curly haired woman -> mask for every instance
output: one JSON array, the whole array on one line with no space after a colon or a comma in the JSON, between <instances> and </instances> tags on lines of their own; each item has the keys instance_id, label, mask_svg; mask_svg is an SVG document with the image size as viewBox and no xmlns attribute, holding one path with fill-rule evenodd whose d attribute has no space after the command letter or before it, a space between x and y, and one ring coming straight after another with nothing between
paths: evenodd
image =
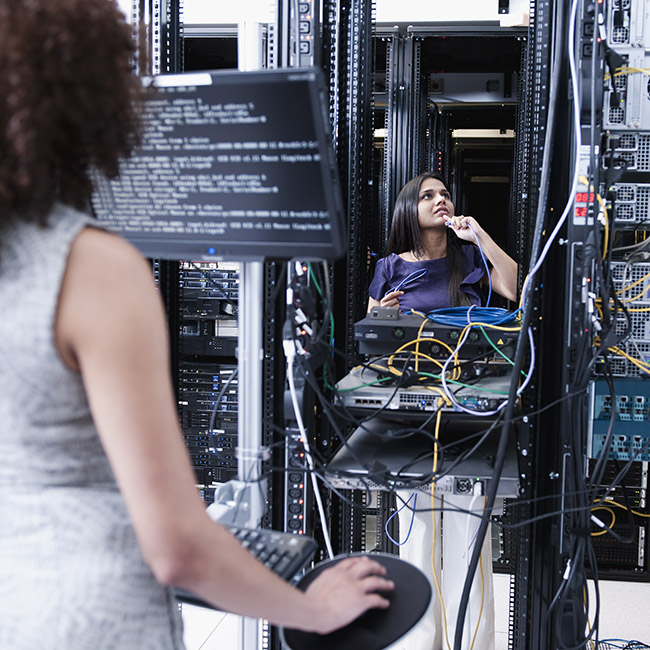
<instances>
[{"instance_id":1,"label":"curly haired woman","mask_svg":"<svg viewBox=\"0 0 650 650\"><path fill-rule=\"evenodd\" d=\"M171 585L190 590L216 607L302 629L326 633L348 623L370 607L388 607L388 601L376 592L393 588L382 567L366 557L341 562L301 593L264 568L225 529L208 518L197 491L178 423L169 369L164 313L148 264L129 243L100 229L83 212L92 189L90 169L112 176L118 174L120 158L129 154L138 141L140 82L130 73L133 50L129 27L113 0L0 0L0 68L3 72L0 109L0 343L0 648L54 650L169 650L182 647L182 628Z\"/></svg>"}]
</instances>

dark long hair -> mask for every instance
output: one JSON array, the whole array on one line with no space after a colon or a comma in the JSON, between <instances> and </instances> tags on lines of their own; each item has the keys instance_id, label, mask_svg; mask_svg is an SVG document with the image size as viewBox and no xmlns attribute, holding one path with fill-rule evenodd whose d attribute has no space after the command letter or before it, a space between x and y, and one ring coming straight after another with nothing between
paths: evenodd
<instances>
[{"instance_id":1,"label":"dark long hair","mask_svg":"<svg viewBox=\"0 0 650 650\"><path fill-rule=\"evenodd\" d=\"M398 254L410 251L424 253L424 245L418 220L418 205L420 188L424 180L430 178L438 180L448 189L446 181L439 173L432 171L426 171L409 181L398 194L394 209L386 252L387 256L392 253ZM446 258L450 271L450 280L448 291L450 301L453 306L462 306L472 304L469 296L459 288L467 273L466 262L461 250L462 242L449 227L446 232Z\"/></svg>"},{"instance_id":2,"label":"dark long hair","mask_svg":"<svg viewBox=\"0 0 650 650\"><path fill-rule=\"evenodd\" d=\"M84 210L92 189L90 170L94 168L110 177L118 175L120 158L128 156L139 141L141 124L139 102L143 93L141 82L131 71L135 48L130 27L114 0L0 0L0 68L3 72L0 100L0 229L10 218L19 217L43 224L56 200Z\"/></svg>"}]
</instances>

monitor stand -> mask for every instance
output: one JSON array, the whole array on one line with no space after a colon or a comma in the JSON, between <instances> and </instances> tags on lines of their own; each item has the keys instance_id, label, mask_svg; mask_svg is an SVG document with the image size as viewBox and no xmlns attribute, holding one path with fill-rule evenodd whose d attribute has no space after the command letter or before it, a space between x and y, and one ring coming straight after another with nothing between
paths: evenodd
<instances>
[{"instance_id":1,"label":"monitor stand","mask_svg":"<svg viewBox=\"0 0 650 650\"><path fill-rule=\"evenodd\" d=\"M263 325L263 261L243 262L240 268L240 280L238 326L238 434L236 451L238 472L237 479L229 481L218 488L215 494L215 502L207 508L209 516L220 523L252 528L258 528L266 505L266 481L261 479L262 427ZM258 650L259 620L247 617L241 617L241 650Z\"/></svg>"}]
</instances>

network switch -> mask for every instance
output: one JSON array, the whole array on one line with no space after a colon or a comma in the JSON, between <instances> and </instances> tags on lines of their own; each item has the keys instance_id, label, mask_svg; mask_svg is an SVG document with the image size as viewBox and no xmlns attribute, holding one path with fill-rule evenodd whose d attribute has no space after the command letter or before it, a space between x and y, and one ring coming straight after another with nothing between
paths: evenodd
<instances>
[{"instance_id":1,"label":"network switch","mask_svg":"<svg viewBox=\"0 0 650 650\"><path fill-rule=\"evenodd\" d=\"M590 399L591 418L587 453L589 458L598 458L603 450L611 428L611 444L609 448L608 458L623 461L633 460L640 461L650 461L650 429L648 425L650 410L650 387L645 381L616 379L614 383L614 395L605 380L599 380L592 383Z\"/></svg>"}]
</instances>

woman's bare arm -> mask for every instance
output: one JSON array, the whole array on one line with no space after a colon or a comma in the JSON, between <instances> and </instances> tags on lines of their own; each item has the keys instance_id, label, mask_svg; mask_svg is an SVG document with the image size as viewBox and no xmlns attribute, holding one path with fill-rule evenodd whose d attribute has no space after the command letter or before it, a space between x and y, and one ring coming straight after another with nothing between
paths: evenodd
<instances>
[{"instance_id":1,"label":"woman's bare arm","mask_svg":"<svg viewBox=\"0 0 650 650\"><path fill-rule=\"evenodd\" d=\"M131 245L114 235L91 228L84 230L73 244L60 294L55 333L60 355L68 367L81 372L96 426L128 508L144 557L161 583L188 589L218 608L250 616L267 618L271 623L324 632L348 623L370 607L387 607L389 603L375 591L391 588L382 567L366 558L343 563L316 582L305 595L284 582L252 557L225 528L209 520L194 484L194 476L180 431L168 361L168 344L163 305L154 286L150 266Z\"/></svg>"},{"instance_id":2,"label":"woman's bare arm","mask_svg":"<svg viewBox=\"0 0 650 650\"><path fill-rule=\"evenodd\" d=\"M516 262L501 249L473 217L463 216L456 216L451 218L451 226L459 238L475 243L474 231L485 255L492 265L491 274L492 287L495 292L507 299L513 301L517 301L517 279L518 267Z\"/></svg>"}]
</instances>

